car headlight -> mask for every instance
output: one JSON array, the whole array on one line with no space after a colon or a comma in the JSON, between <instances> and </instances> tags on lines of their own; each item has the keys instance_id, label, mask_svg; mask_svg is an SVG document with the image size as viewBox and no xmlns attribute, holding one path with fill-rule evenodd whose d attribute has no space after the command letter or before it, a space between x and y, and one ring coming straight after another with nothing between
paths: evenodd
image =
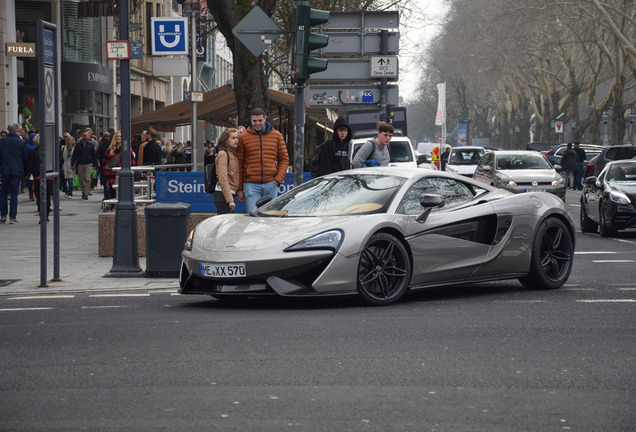
<instances>
[{"instance_id":1,"label":"car headlight","mask_svg":"<svg viewBox=\"0 0 636 432\"><path fill-rule=\"evenodd\" d=\"M192 249L193 244L193 240L195 229L192 229L189 234L187 238L184 246L185 250L191 251Z\"/></svg>"},{"instance_id":2,"label":"car headlight","mask_svg":"<svg viewBox=\"0 0 636 432\"><path fill-rule=\"evenodd\" d=\"M558 178L553 180L551 183L552 186L558 186L563 184L564 183L564 179L561 177Z\"/></svg>"},{"instance_id":3,"label":"car headlight","mask_svg":"<svg viewBox=\"0 0 636 432\"><path fill-rule=\"evenodd\" d=\"M497 183L502 186L514 187L518 185L517 184L513 179L506 175L499 173L498 173L496 177Z\"/></svg>"},{"instance_id":4,"label":"car headlight","mask_svg":"<svg viewBox=\"0 0 636 432\"><path fill-rule=\"evenodd\" d=\"M625 205L626 204L630 204L630 200L629 199L625 194L618 192L613 191L609 193L611 201L612 201L616 203Z\"/></svg>"},{"instance_id":5,"label":"car headlight","mask_svg":"<svg viewBox=\"0 0 636 432\"><path fill-rule=\"evenodd\" d=\"M295 244L285 249L285 251L295 251L311 249L328 249L337 250L342 242L344 236L342 231L338 230L331 230L313 236L298 242Z\"/></svg>"}]
</instances>

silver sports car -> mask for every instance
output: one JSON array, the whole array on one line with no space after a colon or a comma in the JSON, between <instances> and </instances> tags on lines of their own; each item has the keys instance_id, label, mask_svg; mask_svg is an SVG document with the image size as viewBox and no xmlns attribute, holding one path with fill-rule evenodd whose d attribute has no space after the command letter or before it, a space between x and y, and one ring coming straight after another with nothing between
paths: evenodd
<instances>
[{"instance_id":1,"label":"silver sports car","mask_svg":"<svg viewBox=\"0 0 636 432\"><path fill-rule=\"evenodd\" d=\"M180 293L185 294L206 294L221 299L249 296L272 295L302 297L356 294L372 305L388 305L400 299L406 292L433 286L508 279L517 279L529 289L553 289L561 287L568 279L573 263L575 229L562 201L555 195L543 192L514 194L465 177L443 172L413 168L394 168L387 167L349 170L317 178L263 204L252 214L232 214L210 217L196 226L186 242L180 276Z\"/></svg>"}]
</instances>

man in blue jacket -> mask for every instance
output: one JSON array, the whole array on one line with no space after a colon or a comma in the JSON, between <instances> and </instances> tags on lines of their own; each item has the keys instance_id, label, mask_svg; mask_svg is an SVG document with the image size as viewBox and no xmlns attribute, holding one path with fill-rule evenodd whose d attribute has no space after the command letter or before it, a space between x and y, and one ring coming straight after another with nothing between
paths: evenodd
<instances>
[{"instance_id":1,"label":"man in blue jacket","mask_svg":"<svg viewBox=\"0 0 636 432\"><path fill-rule=\"evenodd\" d=\"M11 225L17 223L18 190L25 172L25 168L27 161L27 152L26 145L21 136L24 132L22 128L19 124L15 123L8 126L8 133L7 137L0 139L0 174L2 177L2 190L0 196L0 223L6 223L8 213ZM10 209L8 209L8 197L11 193L11 202Z\"/></svg>"}]
</instances>

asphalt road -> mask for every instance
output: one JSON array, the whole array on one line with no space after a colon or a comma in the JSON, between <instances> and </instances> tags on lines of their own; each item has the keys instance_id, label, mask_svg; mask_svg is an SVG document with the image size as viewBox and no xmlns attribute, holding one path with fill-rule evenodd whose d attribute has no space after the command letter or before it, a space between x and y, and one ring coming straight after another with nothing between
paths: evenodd
<instances>
[{"instance_id":1,"label":"asphalt road","mask_svg":"<svg viewBox=\"0 0 636 432\"><path fill-rule=\"evenodd\" d=\"M575 266L568 284L558 291L528 291L515 281L440 288L411 295L386 309L362 306L354 299L307 300L265 299L229 304L198 296L179 296L172 290L50 296L0 297L0 431L109 431L114 430L301 431L636 431L636 236L633 231L612 239L578 233ZM574 217L579 213L574 199L569 203Z\"/></svg>"}]
</instances>

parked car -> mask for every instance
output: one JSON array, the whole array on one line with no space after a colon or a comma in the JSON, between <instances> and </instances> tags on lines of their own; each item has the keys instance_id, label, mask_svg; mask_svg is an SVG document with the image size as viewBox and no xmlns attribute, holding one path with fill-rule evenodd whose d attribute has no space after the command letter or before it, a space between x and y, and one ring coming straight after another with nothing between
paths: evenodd
<instances>
[{"instance_id":1,"label":"parked car","mask_svg":"<svg viewBox=\"0 0 636 432\"><path fill-rule=\"evenodd\" d=\"M514 193L533 192L540 191L552 193L565 201L566 187L565 180L555 169L538 151L495 151L486 153L481 159L475 170L473 178L484 183L508 190Z\"/></svg>"},{"instance_id":2,"label":"parked car","mask_svg":"<svg viewBox=\"0 0 636 432\"><path fill-rule=\"evenodd\" d=\"M564 203L553 195L545 193L533 193L528 196L517 195L450 173L414 168L369 167L344 171L323 176L303 184L272 200L270 196L259 200L259 208L250 214L228 214L211 217L198 224L188 237L183 253L179 284L181 294L204 294L220 299L261 296L308 297L357 295L370 305L388 305L400 299L407 291L436 286L517 278L528 289L557 289L568 280L573 263L575 230Z\"/></svg>"},{"instance_id":3,"label":"parked car","mask_svg":"<svg viewBox=\"0 0 636 432\"><path fill-rule=\"evenodd\" d=\"M581 231L589 233L596 232L600 227L600 234L604 237L615 235L618 230L636 227L636 160L608 161L598 177L591 176L585 179L581 195L580 218Z\"/></svg>"},{"instance_id":4,"label":"parked car","mask_svg":"<svg viewBox=\"0 0 636 432\"><path fill-rule=\"evenodd\" d=\"M551 143L533 142L532 143L528 143L526 150L531 150L539 152L544 152L548 150L556 144Z\"/></svg>"},{"instance_id":5,"label":"parked car","mask_svg":"<svg viewBox=\"0 0 636 432\"><path fill-rule=\"evenodd\" d=\"M598 176L608 162L614 160L631 159L636 157L636 146L632 145L617 145L613 146L605 146L601 152L595 157L589 160L584 177L593 176Z\"/></svg>"},{"instance_id":6,"label":"parked car","mask_svg":"<svg viewBox=\"0 0 636 432\"><path fill-rule=\"evenodd\" d=\"M407 137L394 135L391 140L388 146L390 155L390 161L389 166L413 167L417 167L417 158L414 152L410 139ZM369 138L355 138L350 141L350 159L352 162L354 156L364 143L373 137Z\"/></svg>"},{"instance_id":7,"label":"parked car","mask_svg":"<svg viewBox=\"0 0 636 432\"><path fill-rule=\"evenodd\" d=\"M487 152L481 147L461 146L452 148L451 149L445 168L446 171L471 177L473 174L481 158Z\"/></svg>"},{"instance_id":8,"label":"parked car","mask_svg":"<svg viewBox=\"0 0 636 432\"><path fill-rule=\"evenodd\" d=\"M554 165L560 165L561 159L567 148L567 144L562 144L554 146L544 153L544 157L550 161ZM604 147L596 145L590 144L580 144L580 148L586 151L586 158L584 162L588 163L587 162L591 159L597 155L602 151Z\"/></svg>"}]
</instances>

